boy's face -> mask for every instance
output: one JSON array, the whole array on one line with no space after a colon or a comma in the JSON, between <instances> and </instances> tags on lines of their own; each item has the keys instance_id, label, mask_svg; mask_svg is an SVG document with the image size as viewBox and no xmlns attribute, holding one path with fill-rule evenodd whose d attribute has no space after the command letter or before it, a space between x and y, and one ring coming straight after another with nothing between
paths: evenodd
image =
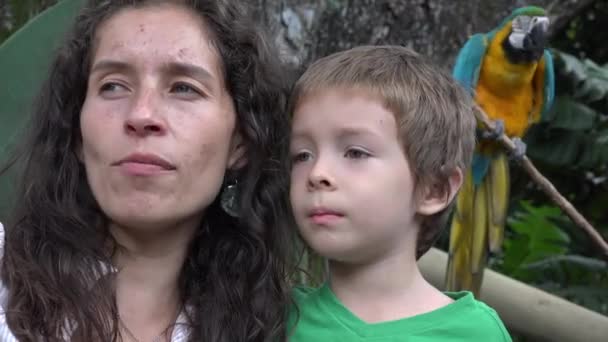
<instances>
[{"instance_id":1,"label":"boy's face","mask_svg":"<svg viewBox=\"0 0 608 342\"><path fill-rule=\"evenodd\" d=\"M296 220L302 236L315 251L332 260L350 263L372 262L394 253L411 253L414 259L415 242L418 230L415 215L418 210L414 194L414 178L400 141L394 114L384 107L380 101L362 90L331 89L317 92L304 98L295 110L290 148L292 161L290 197Z\"/></svg>"}]
</instances>

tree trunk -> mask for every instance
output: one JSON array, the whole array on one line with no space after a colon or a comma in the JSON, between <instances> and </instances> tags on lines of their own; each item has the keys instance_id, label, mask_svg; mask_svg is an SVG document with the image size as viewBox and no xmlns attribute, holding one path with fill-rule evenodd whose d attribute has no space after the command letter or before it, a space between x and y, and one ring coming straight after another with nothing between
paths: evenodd
<instances>
[{"instance_id":1,"label":"tree trunk","mask_svg":"<svg viewBox=\"0 0 608 342\"><path fill-rule=\"evenodd\" d=\"M364 44L393 44L407 46L430 58L437 64L446 68L451 68L457 52L470 35L479 32L487 32L499 24L512 10L527 3L517 0L474 1L464 0L254 0L259 15L272 27L277 30L277 38L284 50L286 60L298 66L304 66L317 58L337 51ZM560 22L581 7L589 4L590 0L539 0L534 3L547 9L553 22Z\"/></svg>"}]
</instances>

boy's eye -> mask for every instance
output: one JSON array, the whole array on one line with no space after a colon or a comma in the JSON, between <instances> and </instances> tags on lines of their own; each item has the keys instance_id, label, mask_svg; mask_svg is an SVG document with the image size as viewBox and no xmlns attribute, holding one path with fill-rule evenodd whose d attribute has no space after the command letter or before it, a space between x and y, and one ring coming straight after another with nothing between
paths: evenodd
<instances>
[{"instance_id":1,"label":"boy's eye","mask_svg":"<svg viewBox=\"0 0 608 342\"><path fill-rule=\"evenodd\" d=\"M301 153L296 153L292 158L292 163L296 164L296 163L309 161L312 157L312 155L308 152L299 152Z\"/></svg>"},{"instance_id":2,"label":"boy's eye","mask_svg":"<svg viewBox=\"0 0 608 342\"><path fill-rule=\"evenodd\" d=\"M344 156L345 158L356 159L361 159L369 157L370 155L369 153L363 150L355 148L351 148L346 151Z\"/></svg>"}]
</instances>

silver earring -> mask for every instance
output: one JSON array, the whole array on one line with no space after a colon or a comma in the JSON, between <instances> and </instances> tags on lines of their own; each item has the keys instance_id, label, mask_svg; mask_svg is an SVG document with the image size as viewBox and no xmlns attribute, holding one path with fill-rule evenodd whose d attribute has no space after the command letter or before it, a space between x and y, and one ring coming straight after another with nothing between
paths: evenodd
<instances>
[{"instance_id":1,"label":"silver earring","mask_svg":"<svg viewBox=\"0 0 608 342\"><path fill-rule=\"evenodd\" d=\"M222 209L229 215L233 217L238 217L238 209L237 201L238 183L235 179L234 181L228 184L223 190L221 195L220 202Z\"/></svg>"}]
</instances>

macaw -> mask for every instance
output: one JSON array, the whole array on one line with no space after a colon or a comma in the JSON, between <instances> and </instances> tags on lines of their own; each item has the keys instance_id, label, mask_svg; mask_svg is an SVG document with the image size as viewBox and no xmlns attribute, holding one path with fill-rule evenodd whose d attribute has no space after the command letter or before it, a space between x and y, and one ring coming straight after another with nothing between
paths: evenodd
<instances>
[{"instance_id":1,"label":"macaw","mask_svg":"<svg viewBox=\"0 0 608 342\"><path fill-rule=\"evenodd\" d=\"M513 139L517 147L514 156L521 158L525 153L525 144L520 140L531 125L538 122L546 115L554 100L554 72L551 52L546 48L549 22L545 9L531 6L516 9L495 29L487 33L474 34L459 52L453 71L454 78L470 92L479 106L496 125L496 130L488 132L480 129L471 167L465 174L462 188L457 196L450 234L448 268L446 276L446 289L450 291L468 290L479 295L483 273L489 253L499 252L503 241L509 194L509 174L507 153L496 140L503 133Z\"/></svg>"}]
</instances>

